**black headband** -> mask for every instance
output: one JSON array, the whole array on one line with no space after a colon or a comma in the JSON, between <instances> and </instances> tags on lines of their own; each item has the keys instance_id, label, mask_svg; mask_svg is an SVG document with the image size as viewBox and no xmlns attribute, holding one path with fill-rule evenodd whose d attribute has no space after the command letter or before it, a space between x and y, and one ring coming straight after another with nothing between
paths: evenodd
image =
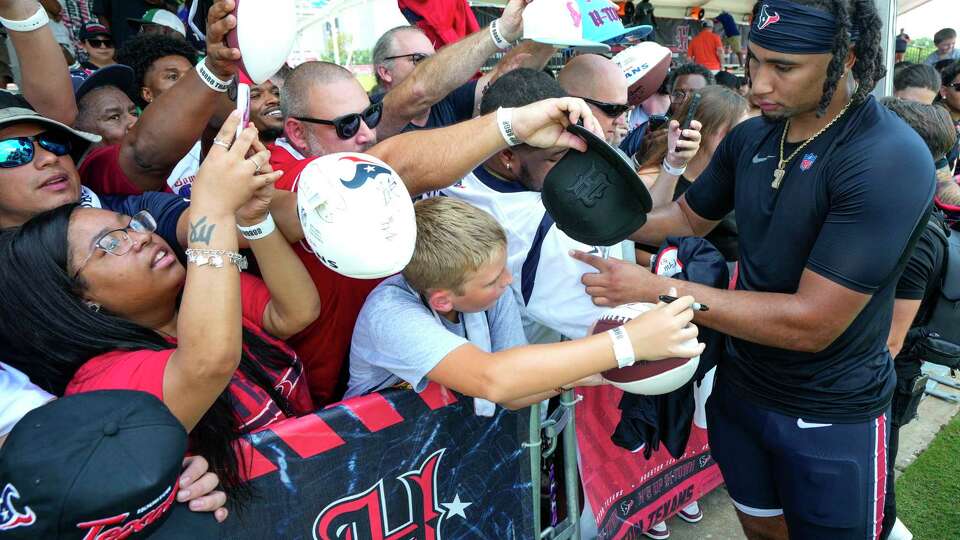
<instances>
[{"instance_id":1,"label":"black headband","mask_svg":"<svg viewBox=\"0 0 960 540\"><path fill-rule=\"evenodd\" d=\"M785 0L767 0L762 3L758 16L754 19L749 36L750 41L763 48L778 52L793 54L814 54L831 53L838 28L832 15L824 11ZM858 33L853 29L850 38L851 43L857 40Z\"/></svg>"}]
</instances>

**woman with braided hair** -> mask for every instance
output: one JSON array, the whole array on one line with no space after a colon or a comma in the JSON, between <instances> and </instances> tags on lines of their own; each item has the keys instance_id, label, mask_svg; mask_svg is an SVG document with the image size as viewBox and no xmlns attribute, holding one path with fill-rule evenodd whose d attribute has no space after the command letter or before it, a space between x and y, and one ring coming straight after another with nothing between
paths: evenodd
<instances>
[{"instance_id":1,"label":"woman with braided hair","mask_svg":"<svg viewBox=\"0 0 960 540\"><path fill-rule=\"evenodd\" d=\"M705 235L725 216L735 210L739 236L739 269L735 290L720 290L654 275L641 266L576 254L601 272L582 277L587 291L600 305L653 300L663 288L672 287L712 307L696 315L697 322L728 335L707 410L711 451L722 472L748 539L877 539L883 516L890 403L895 386L892 358L886 344L898 279L926 222L935 188L935 171L925 144L915 132L869 94L884 73L881 45L881 21L872 0L762 0L755 6L747 50L752 101L763 114L739 124L720 143L710 164L679 200L654 210L633 240L658 246L666 236Z\"/></svg>"}]
</instances>

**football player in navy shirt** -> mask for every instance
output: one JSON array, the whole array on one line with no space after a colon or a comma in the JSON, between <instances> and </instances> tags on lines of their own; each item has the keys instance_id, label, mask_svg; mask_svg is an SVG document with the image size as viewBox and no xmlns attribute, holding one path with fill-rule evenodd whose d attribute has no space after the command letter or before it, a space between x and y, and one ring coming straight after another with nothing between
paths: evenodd
<instances>
[{"instance_id":1,"label":"football player in navy shirt","mask_svg":"<svg viewBox=\"0 0 960 540\"><path fill-rule=\"evenodd\" d=\"M907 125L868 94L884 75L880 18L869 0L764 0L755 4L748 56L753 100L764 115L739 124L720 145L707 169L681 199L652 213L633 239L657 246L667 236L704 235L734 209L740 233L740 269L734 292L661 278L636 265L576 254L601 272L582 277L588 293L601 305L654 300L659 291L672 286L712 308L697 315L697 322L727 334L723 358L707 408L711 450L720 467L748 538L861 539L879 536L884 505L889 408L895 384L892 358L886 344L897 281L928 216L935 187L934 168L924 142Z\"/></svg>"}]
</instances>

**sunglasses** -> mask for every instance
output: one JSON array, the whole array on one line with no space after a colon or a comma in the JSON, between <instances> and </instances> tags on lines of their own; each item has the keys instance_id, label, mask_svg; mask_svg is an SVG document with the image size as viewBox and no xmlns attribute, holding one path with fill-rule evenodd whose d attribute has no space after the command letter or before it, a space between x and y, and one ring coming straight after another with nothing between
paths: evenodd
<instances>
[{"instance_id":1,"label":"sunglasses","mask_svg":"<svg viewBox=\"0 0 960 540\"><path fill-rule=\"evenodd\" d=\"M387 57L383 60L391 60L403 58L409 58L412 64L416 65L432 55L424 53L410 53L408 54Z\"/></svg>"},{"instance_id":2,"label":"sunglasses","mask_svg":"<svg viewBox=\"0 0 960 540\"><path fill-rule=\"evenodd\" d=\"M91 45L92 47L97 48L114 48L113 40L109 39L86 39L87 43Z\"/></svg>"},{"instance_id":3,"label":"sunglasses","mask_svg":"<svg viewBox=\"0 0 960 540\"><path fill-rule=\"evenodd\" d=\"M593 105L602 111L606 116L613 118L617 118L629 110L630 106L625 104L615 104L591 99L585 97L581 97L586 103Z\"/></svg>"},{"instance_id":4,"label":"sunglasses","mask_svg":"<svg viewBox=\"0 0 960 540\"><path fill-rule=\"evenodd\" d=\"M960 91L960 82L944 85L945 86L955 91Z\"/></svg>"},{"instance_id":5,"label":"sunglasses","mask_svg":"<svg viewBox=\"0 0 960 540\"><path fill-rule=\"evenodd\" d=\"M142 210L133 216L126 227L110 230L97 237L94 243L94 247L78 267L73 276L74 281L98 249L114 256L123 256L133 248L133 240L129 237L128 230L140 233L152 233L156 231L157 225L154 217L146 210Z\"/></svg>"},{"instance_id":6,"label":"sunglasses","mask_svg":"<svg viewBox=\"0 0 960 540\"><path fill-rule=\"evenodd\" d=\"M293 117L297 120L310 123L334 126L338 137L344 140L349 139L356 135L360 128L362 122L372 129L378 125L381 119L382 113L382 101L369 105L365 110L360 113L353 113L341 116L331 120L326 120L307 117Z\"/></svg>"},{"instance_id":7,"label":"sunglasses","mask_svg":"<svg viewBox=\"0 0 960 540\"><path fill-rule=\"evenodd\" d=\"M69 154L71 150L71 142L66 136L53 132L45 132L32 136L16 137L0 140L0 168L14 168L31 163L35 156L35 143L45 150L59 156L63 156Z\"/></svg>"}]
</instances>

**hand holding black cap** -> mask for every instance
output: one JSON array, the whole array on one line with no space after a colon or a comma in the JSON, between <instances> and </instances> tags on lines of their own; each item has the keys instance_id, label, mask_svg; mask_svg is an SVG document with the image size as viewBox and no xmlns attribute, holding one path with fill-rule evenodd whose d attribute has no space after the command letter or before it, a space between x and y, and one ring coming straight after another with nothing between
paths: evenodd
<instances>
[{"instance_id":1,"label":"hand holding black cap","mask_svg":"<svg viewBox=\"0 0 960 540\"><path fill-rule=\"evenodd\" d=\"M630 163L614 148L585 128L571 124L566 130L586 140L588 148L585 152L568 151L546 176L542 194L545 207L560 229L573 239L589 245L611 246L621 242L645 223L647 214L652 208L651 196Z\"/></svg>"},{"instance_id":2,"label":"hand holding black cap","mask_svg":"<svg viewBox=\"0 0 960 540\"><path fill-rule=\"evenodd\" d=\"M11 431L0 452L0 539L39 538L48 539L101 538L201 539L218 537L218 525L211 513L196 513L176 501L182 461L187 448L187 435L183 427L160 400L144 392L112 390L85 393L58 399L27 414Z\"/></svg>"}]
</instances>

